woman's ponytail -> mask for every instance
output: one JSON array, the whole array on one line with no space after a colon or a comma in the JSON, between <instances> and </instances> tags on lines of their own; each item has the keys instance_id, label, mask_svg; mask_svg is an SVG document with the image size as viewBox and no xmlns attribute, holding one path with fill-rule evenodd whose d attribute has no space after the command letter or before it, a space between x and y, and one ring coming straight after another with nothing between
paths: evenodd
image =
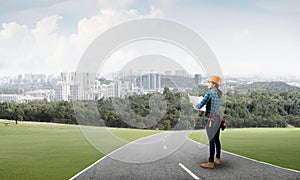
<instances>
[{"instance_id":1,"label":"woman's ponytail","mask_svg":"<svg viewBox=\"0 0 300 180\"><path fill-rule=\"evenodd\" d=\"M223 93L219 88L219 85L218 84L213 82L213 83L215 87L218 91L218 97L221 98Z\"/></svg>"}]
</instances>

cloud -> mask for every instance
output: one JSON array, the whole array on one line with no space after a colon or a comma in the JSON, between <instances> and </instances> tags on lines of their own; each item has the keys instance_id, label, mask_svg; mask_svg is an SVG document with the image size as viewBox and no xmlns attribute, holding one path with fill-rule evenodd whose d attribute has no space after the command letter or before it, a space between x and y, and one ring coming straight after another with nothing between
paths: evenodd
<instances>
[{"instance_id":1,"label":"cloud","mask_svg":"<svg viewBox=\"0 0 300 180\"><path fill-rule=\"evenodd\" d=\"M2 24L2 29L0 32L0 47L1 51L0 58L2 62L7 65L5 72L1 73L9 73L7 74L30 71L36 71L40 72L47 71L48 67L50 69L52 65L59 61L55 59L51 60L49 58L53 57L57 50L57 47L62 47L62 44L64 37L57 35L55 32L57 28L57 21L62 17L54 15L56 16L48 16L37 22L35 29L30 29L25 25L20 25L14 22Z\"/></svg>"},{"instance_id":2,"label":"cloud","mask_svg":"<svg viewBox=\"0 0 300 180\"><path fill-rule=\"evenodd\" d=\"M24 25L20 25L14 22L10 22L12 23L3 23L2 25L2 29L0 32L0 42L1 46L5 46L10 48L16 46L14 45L19 45L20 40L23 41L27 36L29 32L28 28Z\"/></svg>"},{"instance_id":3,"label":"cloud","mask_svg":"<svg viewBox=\"0 0 300 180\"><path fill-rule=\"evenodd\" d=\"M59 23L64 17L59 15L46 16L37 22L34 28L30 28L25 25L21 25L15 22L2 23L2 27L0 30L0 52L1 65L6 67L1 67L1 74L13 74L30 72L39 73L58 73L62 71L75 71L77 63L78 63L82 54L91 42L94 39L104 31L115 25L132 19L136 19L146 17L153 17L162 16L162 12L154 6L148 14L142 14L134 9L101 9L98 14L89 17L83 18L78 22L77 31L76 33L65 35L57 33L60 27Z\"/></svg>"},{"instance_id":4,"label":"cloud","mask_svg":"<svg viewBox=\"0 0 300 180\"><path fill-rule=\"evenodd\" d=\"M32 33L37 36L41 35L42 36L48 34L50 34L56 30L57 30L58 26L57 22L63 17L56 15L54 16L50 16L44 17L41 21L37 22L36 27L36 28L32 30Z\"/></svg>"}]
</instances>

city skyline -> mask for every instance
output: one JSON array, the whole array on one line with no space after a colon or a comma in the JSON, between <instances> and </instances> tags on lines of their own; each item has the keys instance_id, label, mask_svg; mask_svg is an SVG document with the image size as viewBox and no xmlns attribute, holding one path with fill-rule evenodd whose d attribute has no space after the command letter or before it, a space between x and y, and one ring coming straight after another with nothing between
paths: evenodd
<instances>
[{"instance_id":1,"label":"city skyline","mask_svg":"<svg viewBox=\"0 0 300 180\"><path fill-rule=\"evenodd\" d=\"M58 101L91 100L98 99L103 97L107 98L112 97L123 97L127 95L140 94L156 92L162 92L164 88L162 85L162 74L153 72L136 74L137 75L129 74L115 74L111 81L104 80L94 73L86 72L61 72L59 76L51 76L44 74L20 74L15 78L9 79L5 82L1 82L4 79L0 79L0 84L5 85L3 86L5 94L0 93L0 102L17 102L19 103L37 100L36 101ZM176 70L174 76L179 77L192 78L184 70ZM175 85L173 81L176 80L169 74L164 77L172 82L170 89L173 89ZM18 89L10 90L4 88L9 86L14 85ZM201 75L198 75L196 83L201 84ZM6 93L8 92L14 92L12 93Z\"/></svg>"},{"instance_id":2,"label":"city skyline","mask_svg":"<svg viewBox=\"0 0 300 180\"><path fill-rule=\"evenodd\" d=\"M221 2L181 0L171 1L163 1L149 0L145 1L125 0L112 2L105 0L93 0L87 1L83 4L78 0L59 1L51 0L40 2L29 0L26 4L20 5L14 1L6 2L0 9L0 21L1 25L0 32L0 76L15 75L22 73L37 73L56 74L67 71L75 71L82 54L94 38L115 25L134 19L149 18L163 18L178 22L190 28L203 38L216 56L222 69L224 75L277 76L299 76L300 58L299 48L300 44L300 37L298 33L300 29L300 24L298 20L300 15L299 2L295 0L284 1L280 0L271 1L263 0L251 0L243 2L231 1ZM127 64L141 56L157 54L167 57L175 61L191 74L202 73L200 69L192 64L192 58L172 45L160 42L147 41L133 43L113 53L104 66L106 72L114 72L123 69Z\"/></svg>"},{"instance_id":3,"label":"city skyline","mask_svg":"<svg viewBox=\"0 0 300 180\"><path fill-rule=\"evenodd\" d=\"M98 99L103 97L107 98L112 97L124 97L128 95L143 94L158 92L162 93L164 88L167 87L171 89L180 89L184 91L190 90L200 84L205 85L208 77L202 74L196 74L193 76L187 73L185 70L180 69L173 71L167 71L163 74L156 72L146 72L135 74L115 73L112 80L104 79L96 74L88 72L61 72L60 75L32 74L20 74L16 77L6 78L0 78L0 84L3 85L0 94L0 102L18 102L18 103L34 101L56 101L91 100ZM227 88L233 88L234 86L243 84L246 85L252 84L256 82L271 83L281 83L263 79L258 79L255 77L250 78L248 77L226 77L224 84L228 84ZM285 79L288 85L300 87L299 77L295 77L293 78Z\"/></svg>"}]
</instances>

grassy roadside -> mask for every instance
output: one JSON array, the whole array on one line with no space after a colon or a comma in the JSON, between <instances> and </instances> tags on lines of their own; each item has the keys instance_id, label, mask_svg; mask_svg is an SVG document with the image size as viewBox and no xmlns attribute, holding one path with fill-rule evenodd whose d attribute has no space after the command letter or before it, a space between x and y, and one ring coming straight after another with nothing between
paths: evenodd
<instances>
[{"instance_id":1,"label":"grassy roadside","mask_svg":"<svg viewBox=\"0 0 300 180\"><path fill-rule=\"evenodd\" d=\"M79 127L74 125L68 125L47 123L25 122L15 125L13 121L8 121L0 120L0 179L68 179L103 156L103 155L96 150L90 145L82 134ZM300 163L298 160L300 156L300 146L299 142L300 132L300 128L251 128L247 129L228 129L221 133L221 139L224 150L248 157L280 166L298 170L300 170ZM150 131L127 129L112 129L111 131L116 135L130 141L152 134L158 133L160 131ZM192 139L199 141L202 132L197 132L190 135ZM2 122L9 122L7 126Z\"/></svg>"},{"instance_id":2,"label":"grassy roadside","mask_svg":"<svg viewBox=\"0 0 300 180\"><path fill-rule=\"evenodd\" d=\"M0 179L31 179L68 179L103 156L103 155L89 144L81 132L79 127L74 125L68 125L47 123L25 122L21 122L16 126L13 121L0 120ZM132 141L148 135L158 133L158 131L127 130L121 129L113 129L112 131L121 137L129 141ZM5 126L4 122L8 122L9 124Z\"/></svg>"},{"instance_id":3,"label":"grassy roadside","mask_svg":"<svg viewBox=\"0 0 300 180\"><path fill-rule=\"evenodd\" d=\"M300 157L300 145L299 141L300 137L300 128L246 128L242 129L227 129L221 133L221 137L222 149L230 152L254 159L261 161L267 162L275 165L300 171L300 161L298 160ZM199 142L202 136L201 132L194 132L189 137L194 140Z\"/></svg>"}]
</instances>

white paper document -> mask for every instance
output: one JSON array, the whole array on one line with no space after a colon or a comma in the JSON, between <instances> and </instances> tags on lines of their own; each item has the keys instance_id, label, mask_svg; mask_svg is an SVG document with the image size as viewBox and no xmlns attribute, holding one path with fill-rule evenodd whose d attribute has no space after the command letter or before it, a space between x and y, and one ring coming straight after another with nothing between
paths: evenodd
<instances>
[{"instance_id":1,"label":"white paper document","mask_svg":"<svg viewBox=\"0 0 300 180\"><path fill-rule=\"evenodd\" d=\"M200 103L202 101L203 97L203 96L198 97L200 96L190 96L188 93L189 100L190 98L190 103L192 103L194 109L200 111L206 111L206 106L204 106L200 109L196 108L196 105Z\"/></svg>"}]
</instances>

